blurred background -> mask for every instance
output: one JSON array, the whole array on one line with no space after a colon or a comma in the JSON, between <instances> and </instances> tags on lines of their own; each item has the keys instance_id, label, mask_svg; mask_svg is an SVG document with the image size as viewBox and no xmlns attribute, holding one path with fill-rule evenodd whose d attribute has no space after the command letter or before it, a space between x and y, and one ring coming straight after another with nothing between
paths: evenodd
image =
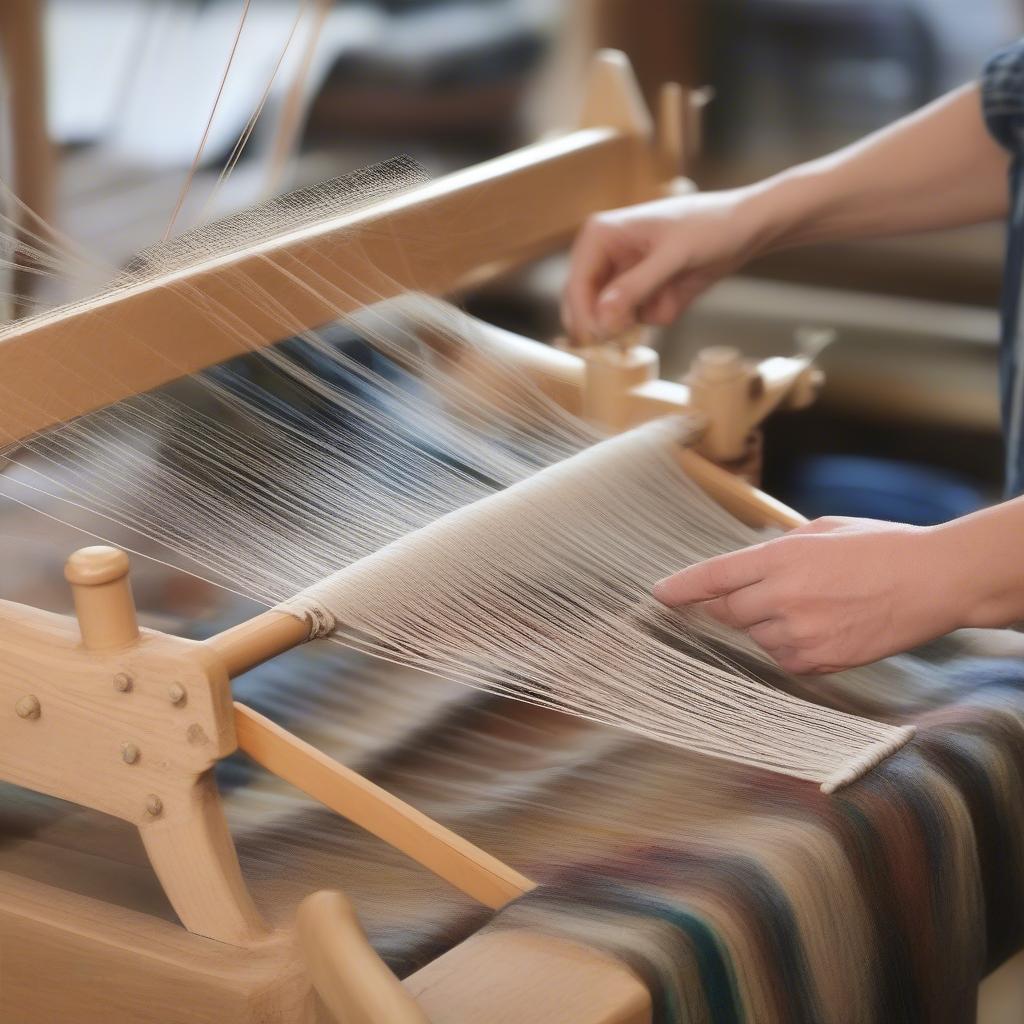
<instances>
[{"instance_id":1,"label":"blurred background","mask_svg":"<svg viewBox=\"0 0 1024 1024\"><path fill-rule=\"evenodd\" d=\"M0 6L5 81L3 173L24 200L51 220L64 238L112 271L158 239L295 188L398 154L410 154L433 175L478 161L572 124L588 57L597 47L614 46L628 53L649 100L666 79L714 89L692 178L705 189L745 182L844 144L978 75L987 56L1024 31L1024 3L1015 0L410 0L6 0ZM668 375L681 375L699 346L729 343L756 357L792 352L794 332L802 326L834 327L838 339L823 358L827 387L814 410L777 418L767 429L766 487L810 516L835 512L934 523L997 497L1001 483L996 376L997 310L1003 243L1001 224L952 233L795 251L765 260L715 289L659 341ZM566 265L560 255L460 298L473 312L535 338L557 336L557 300ZM55 300L46 278L22 274L15 315ZM223 77L244 6L247 16L225 81ZM195 180L178 208L191 167Z\"/></svg>"}]
</instances>

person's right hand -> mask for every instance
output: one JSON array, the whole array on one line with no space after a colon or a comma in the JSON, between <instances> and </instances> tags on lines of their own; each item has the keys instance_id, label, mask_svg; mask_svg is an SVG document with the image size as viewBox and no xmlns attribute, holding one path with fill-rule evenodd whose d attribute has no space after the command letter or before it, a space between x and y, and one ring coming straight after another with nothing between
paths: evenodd
<instances>
[{"instance_id":1,"label":"person's right hand","mask_svg":"<svg viewBox=\"0 0 1024 1024\"><path fill-rule=\"evenodd\" d=\"M572 343L586 344L617 335L639 323L665 325L674 321L700 293L757 254L761 232L760 220L753 208L750 189L690 194L600 213L588 219L573 247L569 275L562 302L562 321Z\"/></svg>"}]
</instances>

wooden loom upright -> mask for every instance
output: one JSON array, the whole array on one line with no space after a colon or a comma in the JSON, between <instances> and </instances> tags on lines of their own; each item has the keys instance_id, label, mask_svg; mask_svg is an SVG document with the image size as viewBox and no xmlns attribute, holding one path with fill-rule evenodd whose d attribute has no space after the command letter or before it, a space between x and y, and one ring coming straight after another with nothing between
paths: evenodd
<instances>
[{"instance_id":1,"label":"wooden loom upright","mask_svg":"<svg viewBox=\"0 0 1024 1024\"><path fill-rule=\"evenodd\" d=\"M400 984L373 951L341 894L315 893L301 906L295 930L270 932L246 889L213 776L215 762L240 748L264 767L363 827L489 907L497 908L534 887L528 879L231 698L230 678L306 640L307 626L288 615L268 612L199 644L137 627L124 552L96 546L74 553L66 564L78 620L0 601L0 651L12 669L0 683L0 779L100 810L137 825L154 870L183 927L0 871L0 1019L36 1024L60 1020L104 1024L132 1005L134 1020L184 1019L212 1024L342 1022L520 1022L524 1024L640 1024L650 1018L650 998L637 976L605 954L553 937L513 932L472 937ZM281 329L236 283L244 280L274 294L299 330L318 327L347 311L403 290L450 293L565 242L590 212L663 195L679 186L688 98L678 86L666 86L655 132L623 55L608 51L595 59L581 128L294 234L10 328L0 339L0 445L14 443L59 423L238 355L247 348L223 325L232 319L247 324L250 345L279 341ZM770 360L756 372L726 352L704 357L688 386L659 380L656 354L645 348L593 350L581 358L488 327L486 338L566 407L616 430L668 413L695 409L706 414L705 450L720 462L738 458L752 425L777 404L803 405L813 392L815 373L806 359ZM747 521L792 526L801 518L694 451L679 453L686 470L730 511ZM337 277L348 268L360 290L346 307L324 301L309 283ZM143 337L146 346L118 345L118 339ZM430 243L403 250L408 237Z\"/></svg>"}]
</instances>

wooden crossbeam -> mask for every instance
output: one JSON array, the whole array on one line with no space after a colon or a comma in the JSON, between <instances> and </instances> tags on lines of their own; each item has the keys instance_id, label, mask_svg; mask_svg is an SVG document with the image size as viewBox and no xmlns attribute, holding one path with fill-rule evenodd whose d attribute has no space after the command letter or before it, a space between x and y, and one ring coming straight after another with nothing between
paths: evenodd
<instances>
[{"instance_id":1,"label":"wooden crossbeam","mask_svg":"<svg viewBox=\"0 0 1024 1024\"><path fill-rule=\"evenodd\" d=\"M535 883L354 771L341 764L243 704L235 703L235 730L240 748L260 765L379 838L484 905L496 909L536 887Z\"/></svg>"},{"instance_id":2,"label":"wooden crossbeam","mask_svg":"<svg viewBox=\"0 0 1024 1024\"><path fill-rule=\"evenodd\" d=\"M0 334L0 445L9 444L98 408L154 388L307 329L315 329L348 312L411 290L440 295L474 284L563 244L591 212L648 198L657 192L655 152L645 139L610 128L590 128L521 149L364 208L261 244L19 323Z\"/></svg>"}]
</instances>

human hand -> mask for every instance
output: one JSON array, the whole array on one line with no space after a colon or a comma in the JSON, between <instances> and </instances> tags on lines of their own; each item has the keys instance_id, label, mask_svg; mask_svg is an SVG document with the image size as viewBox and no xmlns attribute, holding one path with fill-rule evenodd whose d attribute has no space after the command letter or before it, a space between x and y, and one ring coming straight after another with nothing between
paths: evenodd
<instances>
[{"instance_id":1,"label":"human hand","mask_svg":"<svg viewBox=\"0 0 1024 1024\"><path fill-rule=\"evenodd\" d=\"M717 621L744 631L785 670L794 674L835 672L907 650L968 623L972 574L964 569L964 550L953 531L860 519L823 518L796 529L779 538L700 562L656 583L653 596L668 606L698 605Z\"/></svg>"},{"instance_id":2,"label":"human hand","mask_svg":"<svg viewBox=\"0 0 1024 1024\"><path fill-rule=\"evenodd\" d=\"M584 345L623 332L639 323L666 325L676 319L701 292L757 254L764 227L753 189L689 194L604 212L590 218L579 234L572 250L569 276L562 302L562 319L570 340Z\"/></svg>"}]
</instances>

